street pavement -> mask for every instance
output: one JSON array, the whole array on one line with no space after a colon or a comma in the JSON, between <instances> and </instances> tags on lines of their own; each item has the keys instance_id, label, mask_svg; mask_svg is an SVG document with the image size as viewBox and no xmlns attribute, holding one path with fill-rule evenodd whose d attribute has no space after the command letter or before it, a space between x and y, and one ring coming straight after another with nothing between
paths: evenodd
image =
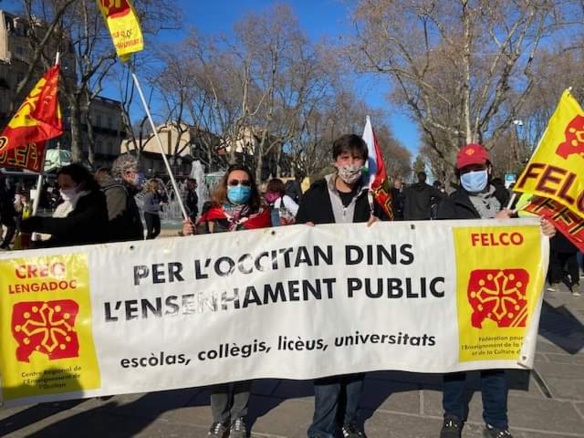
<instances>
[{"instance_id":1,"label":"street pavement","mask_svg":"<svg viewBox=\"0 0 584 438\"><path fill-rule=\"evenodd\" d=\"M535 371L510 371L509 415L514 438L552 438L584 437L584 296L574 298L564 286L557 292L546 292L539 332ZM40 404L0 410L0 437L61 437L103 438L128 437L160 438L205 437L212 420L209 405L209 391L205 388L189 389L117 396L107 399L92 399ZM407 438L438 437L442 421L441 376L387 371L368 373L362 406L366 432L369 438ZM308 381L262 380L254 382L248 421L252 437L277 438L306 438L306 430L311 421L313 406L312 384ZM470 414L463 431L463 438L478 438L482 436L481 399L476 374L470 374Z\"/></svg>"}]
</instances>

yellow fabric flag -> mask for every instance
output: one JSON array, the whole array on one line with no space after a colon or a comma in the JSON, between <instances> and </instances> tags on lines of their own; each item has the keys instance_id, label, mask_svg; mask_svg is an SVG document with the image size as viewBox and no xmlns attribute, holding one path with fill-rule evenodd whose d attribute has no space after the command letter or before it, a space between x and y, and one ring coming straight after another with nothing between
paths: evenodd
<instances>
[{"instance_id":1,"label":"yellow fabric flag","mask_svg":"<svg viewBox=\"0 0 584 438\"><path fill-rule=\"evenodd\" d=\"M139 22L134 9L129 0L97 0L98 6L107 24L108 29L112 37L116 51L121 60L125 62L129 59L131 54L141 51L144 47L143 38Z\"/></svg>"},{"instance_id":2,"label":"yellow fabric flag","mask_svg":"<svg viewBox=\"0 0 584 438\"><path fill-rule=\"evenodd\" d=\"M557 107L550 120L537 148L513 189L518 192L528 193L555 200L581 218L584 218L584 111L567 89L562 95Z\"/></svg>"}]
</instances>

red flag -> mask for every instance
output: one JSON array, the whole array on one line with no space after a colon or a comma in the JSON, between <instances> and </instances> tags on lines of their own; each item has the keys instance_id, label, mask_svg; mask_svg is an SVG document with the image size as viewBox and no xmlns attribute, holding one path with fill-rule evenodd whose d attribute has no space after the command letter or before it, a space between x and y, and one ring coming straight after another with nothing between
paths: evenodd
<instances>
[{"instance_id":1,"label":"red flag","mask_svg":"<svg viewBox=\"0 0 584 438\"><path fill-rule=\"evenodd\" d=\"M379 145L371 124L369 116L367 116L366 124L362 138L367 142L369 154L367 166L369 171L370 180L369 185L369 192L371 208L373 211L373 199L381 207L385 214L390 220L394 220L392 197L389 183L383 159Z\"/></svg>"},{"instance_id":2,"label":"red flag","mask_svg":"<svg viewBox=\"0 0 584 438\"><path fill-rule=\"evenodd\" d=\"M269 209L262 209L257 214L253 214L241 221L241 226L246 229L253 229L271 227L271 218ZM212 207L200 216L197 222L197 226L207 221L222 220L227 220L228 217L224 210L220 207Z\"/></svg>"},{"instance_id":3,"label":"red flag","mask_svg":"<svg viewBox=\"0 0 584 438\"><path fill-rule=\"evenodd\" d=\"M48 140L62 135L62 122L58 98L59 65L55 65L45 73L29 94L0 136L0 166L24 168L37 172L41 172L45 146Z\"/></svg>"},{"instance_id":4,"label":"red flag","mask_svg":"<svg viewBox=\"0 0 584 438\"><path fill-rule=\"evenodd\" d=\"M520 210L546 218L573 243L578 247L580 251L584 251L584 219L576 214L567 207L552 199L537 196L533 196L526 205L522 206Z\"/></svg>"}]
</instances>

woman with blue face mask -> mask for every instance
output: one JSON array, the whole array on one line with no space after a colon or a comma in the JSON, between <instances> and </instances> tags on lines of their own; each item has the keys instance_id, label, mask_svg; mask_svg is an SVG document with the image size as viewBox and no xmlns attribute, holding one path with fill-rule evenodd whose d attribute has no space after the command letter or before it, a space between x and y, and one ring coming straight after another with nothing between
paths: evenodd
<instances>
[{"instance_id":1,"label":"woman with blue face mask","mask_svg":"<svg viewBox=\"0 0 584 438\"><path fill-rule=\"evenodd\" d=\"M239 165L231 165L227 171L218 186L211 195L211 201L205 205L196 225L188 218L183 224L183 235L225 232L270 227L271 225L270 212L269 208L262 208L261 199L254 177L247 167ZM217 438L225 436L229 430L229 438L247 438L246 421L251 385L252 381L241 381L234 383L228 383L211 386L211 404L213 421L207 436Z\"/></svg>"},{"instance_id":2,"label":"woman with blue face mask","mask_svg":"<svg viewBox=\"0 0 584 438\"><path fill-rule=\"evenodd\" d=\"M210 202L203 206L203 211L196 224L187 219L183 224L183 235L198 234L203 234L246 229L262 228L271 226L269 209L262 208L261 197L253 175L245 165L231 165L218 185L212 193Z\"/></svg>"}]
</instances>

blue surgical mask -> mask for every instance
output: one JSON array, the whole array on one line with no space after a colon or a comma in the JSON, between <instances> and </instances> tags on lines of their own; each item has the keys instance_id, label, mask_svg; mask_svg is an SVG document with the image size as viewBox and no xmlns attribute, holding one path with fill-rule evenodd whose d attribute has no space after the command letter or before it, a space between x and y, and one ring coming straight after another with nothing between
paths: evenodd
<instances>
[{"instance_id":1,"label":"blue surgical mask","mask_svg":"<svg viewBox=\"0 0 584 438\"><path fill-rule=\"evenodd\" d=\"M229 186L227 192L227 196L229 201L233 204L238 204L236 205L244 204L248 202L251 196L251 186L236 185L238 186Z\"/></svg>"},{"instance_id":2,"label":"blue surgical mask","mask_svg":"<svg viewBox=\"0 0 584 438\"><path fill-rule=\"evenodd\" d=\"M467 191L473 193L477 193L481 192L486 188L488 181L488 173L486 169L484 170L469 172L461 175L460 179L462 187Z\"/></svg>"}]
</instances>

